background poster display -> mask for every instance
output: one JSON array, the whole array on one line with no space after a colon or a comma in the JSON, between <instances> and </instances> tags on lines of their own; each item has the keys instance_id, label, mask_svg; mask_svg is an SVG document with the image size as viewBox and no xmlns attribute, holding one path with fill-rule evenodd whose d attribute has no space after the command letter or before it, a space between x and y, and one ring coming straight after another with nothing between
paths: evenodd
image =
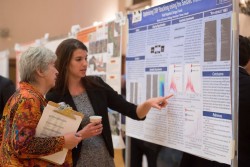
<instances>
[{"instance_id":1,"label":"background poster display","mask_svg":"<svg viewBox=\"0 0 250 167\"><path fill-rule=\"evenodd\" d=\"M167 108L160 111L153 109L149 112L145 121L137 121L127 118L126 127L126 135L162 145L180 150L205 158L228 164L231 164L233 150L232 133L231 86L231 62L232 32L232 0L177 0L172 2L168 3L128 15L129 26L128 49L126 59L126 76L127 100L138 104L151 97L165 96L171 93L175 95L169 99L169 104Z\"/></svg>"},{"instance_id":2,"label":"background poster display","mask_svg":"<svg viewBox=\"0 0 250 167\"><path fill-rule=\"evenodd\" d=\"M69 38L61 38L63 39L52 40L54 41L49 41L45 43L44 42L44 47L45 47L51 50L55 53L58 46L61 42Z\"/></svg>"},{"instance_id":3,"label":"background poster display","mask_svg":"<svg viewBox=\"0 0 250 167\"><path fill-rule=\"evenodd\" d=\"M89 65L87 71L87 75L97 75L103 78L103 80L111 86L115 90L120 93L121 87L121 32L121 28L120 23L117 23L114 21L108 22L101 25L82 29L77 34L77 38L81 41L87 46L88 50L88 59Z\"/></svg>"},{"instance_id":4,"label":"background poster display","mask_svg":"<svg viewBox=\"0 0 250 167\"><path fill-rule=\"evenodd\" d=\"M9 50L3 50L5 51L0 51L0 66L1 68L0 75L4 77L9 78Z\"/></svg>"},{"instance_id":5,"label":"background poster display","mask_svg":"<svg viewBox=\"0 0 250 167\"><path fill-rule=\"evenodd\" d=\"M121 64L122 60L121 53L121 23L118 21L112 21L110 22L104 23L100 25L82 29L77 33L76 38L81 41L87 46L88 50L88 62L87 75L94 75L99 76L116 91L119 93L121 92ZM122 139L121 134L121 115L115 111L109 109L109 119L111 128L113 143L114 148L118 149L125 148L125 145Z\"/></svg>"}]
</instances>

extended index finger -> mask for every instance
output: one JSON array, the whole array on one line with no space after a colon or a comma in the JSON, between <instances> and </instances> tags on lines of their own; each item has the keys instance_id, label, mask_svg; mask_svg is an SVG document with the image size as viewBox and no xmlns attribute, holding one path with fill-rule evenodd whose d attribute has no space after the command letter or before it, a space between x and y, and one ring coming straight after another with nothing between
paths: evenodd
<instances>
[{"instance_id":1,"label":"extended index finger","mask_svg":"<svg viewBox=\"0 0 250 167\"><path fill-rule=\"evenodd\" d=\"M165 101L166 100L172 97L174 95L172 94L169 95L164 97Z\"/></svg>"}]
</instances>

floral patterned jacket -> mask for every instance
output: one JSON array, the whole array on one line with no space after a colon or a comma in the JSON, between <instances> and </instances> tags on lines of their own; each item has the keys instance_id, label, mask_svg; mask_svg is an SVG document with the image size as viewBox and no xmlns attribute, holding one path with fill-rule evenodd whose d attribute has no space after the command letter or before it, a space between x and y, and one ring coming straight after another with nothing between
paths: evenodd
<instances>
[{"instance_id":1,"label":"floral patterned jacket","mask_svg":"<svg viewBox=\"0 0 250 167\"><path fill-rule=\"evenodd\" d=\"M64 141L64 136L56 137L51 137L45 138L35 137L36 127L42 114L43 110L47 103L47 101L42 94L37 91L33 86L24 82L20 82L20 87L13 95L8 101L4 109L3 117L0 123L0 166L6 167L10 166L27 167L53 167L58 166L43 160L38 158L39 157L55 153L63 149ZM70 150L64 164L60 166L67 167L72 166L72 154Z\"/></svg>"}]
</instances>

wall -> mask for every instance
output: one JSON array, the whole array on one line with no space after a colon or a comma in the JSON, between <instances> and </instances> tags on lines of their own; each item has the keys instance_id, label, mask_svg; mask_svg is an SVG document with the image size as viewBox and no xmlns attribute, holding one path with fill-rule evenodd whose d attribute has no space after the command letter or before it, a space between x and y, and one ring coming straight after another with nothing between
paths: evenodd
<instances>
[{"instance_id":1,"label":"wall","mask_svg":"<svg viewBox=\"0 0 250 167\"><path fill-rule=\"evenodd\" d=\"M239 16L239 20L240 24L239 28L239 32L241 35L250 37L250 16L240 13Z\"/></svg>"}]
</instances>

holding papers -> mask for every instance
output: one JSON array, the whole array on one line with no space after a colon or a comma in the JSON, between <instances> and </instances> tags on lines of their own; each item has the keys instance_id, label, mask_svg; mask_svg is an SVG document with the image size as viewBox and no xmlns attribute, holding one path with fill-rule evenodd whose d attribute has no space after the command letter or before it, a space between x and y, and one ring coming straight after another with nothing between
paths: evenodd
<instances>
[{"instance_id":1,"label":"holding papers","mask_svg":"<svg viewBox=\"0 0 250 167\"><path fill-rule=\"evenodd\" d=\"M49 137L62 136L67 133L74 132L76 132L83 118L83 114L80 113L75 111L70 107L65 105L60 105L56 103L49 101L43 112L41 119L40 119L36 129L36 136L39 137ZM69 150L64 148L63 150L54 154L46 156L41 157L41 159L44 159L56 164L60 165L64 163L68 151Z\"/></svg>"}]
</instances>

